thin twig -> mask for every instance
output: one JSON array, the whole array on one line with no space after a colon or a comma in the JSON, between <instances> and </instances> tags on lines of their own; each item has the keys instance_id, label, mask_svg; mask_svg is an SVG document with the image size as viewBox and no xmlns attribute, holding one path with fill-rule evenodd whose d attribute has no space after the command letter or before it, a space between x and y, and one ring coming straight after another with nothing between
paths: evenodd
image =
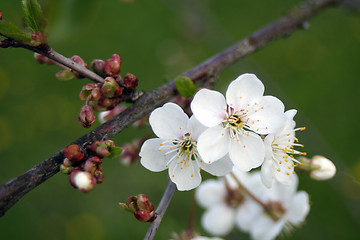
<instances>
[{"instance_id":1,"label":"thin twig","mask_svg":"<svg viewBox=\"0 0 360 240\"><path fill-rule=\"evenodd\" d=\"M152 240L154 237L160 224L163 217L171 200L176 188L176 186L170 179L169 182L160 202L155 212L156 216L155 220L153 221L149 227L147 232L144 238L144 240Z\"/></svg>"},{"instance_id":2,"label":"thin twig","mask_svg":"<svg viewBox=\"0 0 360 240\"><path fill-rule=\"evenodd\" d=\"M291 10L289 14L270 24L250 35L243 40L222 52L216 55L197 66L182 74L189 77L194 81L205 81L218 74L227 67L268 44L274 40L284 36L288 36L296 29L320 11L328 6L341 2L343 0L311 0ZM153 91L144 93L133 105L113 119L93 130L72 143L85 147L97 140L108 139L112 138L137 120L143 117L157 107L168 101L177 94L175 87L175 79ZM20 176L9 181L0 186L0 216L4 215L6 211L14 205L21 197L44 181L51 177L59 171L59 167L64 158L61 150L43 162L35 166ZM67 66L71 68L73 65Z\"/></svg>"},{"instance_id":3,"label":"thin twig","mask_svg":"<svg viewBox=\"0 0 360 240\"><path fill-rule=\"evenodd\" d=\"M79 64L78 64L70 59L65 57L62 55L58 53L49 46L47 45L42 45L38 47L31 46L27 44L21 42L14 39L9 38L4 40L0 43L0 47L5 48L9 47L20 48L24 48L40 54L49 58L60 64L65 66L77 72L84 77L85 77L91 80L99 83L103 83L104 79L100 76L98 75L94 72Z\"/></svg>"}]
</instances>

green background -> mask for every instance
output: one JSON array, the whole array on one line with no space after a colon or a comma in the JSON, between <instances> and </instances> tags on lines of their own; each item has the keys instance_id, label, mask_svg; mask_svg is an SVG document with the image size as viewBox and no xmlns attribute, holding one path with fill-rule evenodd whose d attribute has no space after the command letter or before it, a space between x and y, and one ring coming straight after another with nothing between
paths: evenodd
<instances>
[{"instance_id":1,"label":"green background","mask_svg":"<svg viewBox=\"0 0 360 240\"><path fill-rule=\"evenodd\" d=\"M292 233L290 239L357 239L360 233L360 157L358 144L360 113L359 107L360 85L360 15L344 7L326 9L310 21L310 28L297 31L288 38L279 40L230 67L219 76L216 89L224 93L229 82L244 72L255 73L265 84L266 94L275 95L283 101L287 109L297 108L297 126L306 126L307 130L297 135L309 155L323 155L334 161L337 167L337 176L331 180L323 182L312 181L307 175L300 174L299 188L307 191L311 197L311 210L303 226ZM140 80L138 89L150 91L281 16L300 1L263 0L259 1L177 0L78 0L48 1L42 0L42 4L48 17L49 44L57 51L68 57L79 54L88 64L95 58L106 59L116 52L122 57L122 73L130 72L136 75ZM130 167L122 165L119 160L105 160L103 164L105 182L86 195L69 186L67 175L58 174L39 186L24 197L0 219L0 239L142 239L149 224L138 222L130 213L119 211L117 202L125 202L128 196L145 192L156 206L167 184L167 172L153 173L136 164ZM77 122L77 115L83 103L77 96L82 86L90 81L81 79L61 83L53 76L60 69L55 66L39 65L33 58L33 53L23 49L0 49L0 183L4 182L22 173L64 147L87 132ZM173 232L180 232L186 229L193 191L176 193L155 239L169 239ZM21 25L21 1L1 1L0 6L3 18ZM137 137L147 131L130 128L116 136L114 140L120 145ZM207 235L198 223L203 210L197 207L195 229L203 235ZM247 239L247 236L234 229L226 239ZM204 178L211 177L203 173Z\"/></svg>"}]
</instances>

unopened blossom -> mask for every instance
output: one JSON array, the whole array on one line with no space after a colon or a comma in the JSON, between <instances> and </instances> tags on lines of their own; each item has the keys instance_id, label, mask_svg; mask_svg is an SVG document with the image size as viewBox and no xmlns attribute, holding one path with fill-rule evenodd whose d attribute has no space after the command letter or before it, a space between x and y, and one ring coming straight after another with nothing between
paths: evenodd
<instances>
[{"instance_id":1,"label":"unopened blossom","mask_svg":"<svg viewBox=\"0 0 360 240\"><path fill-rule=\"evenodd\" d=\"M266 209L255 201L247 201L238 209L236 217L236 223L239 228L250 233L251 238L257 240L270 240L275 238L283 231L288 232L293 229L293 227L299 226L305 219L310 209L308 193L302 191L296 192L297 188L298 180L296 175L291 175L292 180L290 185L285 185L275 181L271 189L266 188L262 183L260 177L260 172L255 172L253 176L257 176L257 186L253 185L252 192L256 197L266 205Z\"/></svg>"},{"instance_id":2,"label":"unopened blossom","mask_svg":"<svg viewBox=\"0 0 360 240\"><path fill-rule=\"evenodd\" d=\"M200 154L207 163L211 163L221 158L228 153L234 165L240 170L247 171L259 166L263 163L265 152L263 141L259 135L264 135L273 133L279 129L285 121L284 106L280 100L272 96L263 96L264 90L264 86L260 80L253 74L243 74L229 84L226 94L226 98L220 93L216 91L206 89L202 89L195 95L191 105L191 109L195 116L201 123L209 128L198 138L198 150Z\"/></svg>"},{"instance_id":3,"label":"unopened blossom","mask_svg":"<svg viewBox=\"0 0 360 240\"><path fill-rule=\"evenodd\" d=\"M322 156L313 156L310 162L312 166L313 170L310 173L310 177L316 180L326 180L331 178L334 177L334 176L336 172L336 168L333 162L326 158Z\"/></svg>"},{"instance_id":4,"label":"unopened blossom","mask_svg":"<svg viewBox=\"0 0 360 240\"><path fill-rule=\"evenodd\" d=\"M230 159L226 156L212 164L205 163L199 154L197 148L197 141L200 134L204 131L206 127L200 124L193 115L190 119L179 106L173 103L167 103L162 107L155 109L148 118L153 131L158 138L150 139L144 142L139 154L141 158L141 164L146 168L152 171L157 172L169 169L169 174L170 178L176 185L178 190L190 190L197 187L201 181L200 169L217 176L221 176L226 174L231 171L232 165Z\"/></svg>"},{"instance_id":5,"label":"unopened blossom","mask_svg":"<svg viewBox=\"0 0 360 240\"><path fill-rule=\"evenodd\" d=\"M273 180L274 179L284 184L290 184L292 179L291 175L295 174L294 167L300 163L294 158L293 154L304 155L306 154L296 150L295 151L294 147L299 146L303 147L303 145L297 143L297 139L295 136L295 132L298 130L303 130L306 128L299 128L295 129L295 122L293 119L297 111L293 109L285 112L286 120L281 128L273 134L270 134L265 137L264 141L266 152L265 156L265 160L262 166L261 171L261 177L264 184L269 188L271 188Z\"/></svg>"}]
</instances>

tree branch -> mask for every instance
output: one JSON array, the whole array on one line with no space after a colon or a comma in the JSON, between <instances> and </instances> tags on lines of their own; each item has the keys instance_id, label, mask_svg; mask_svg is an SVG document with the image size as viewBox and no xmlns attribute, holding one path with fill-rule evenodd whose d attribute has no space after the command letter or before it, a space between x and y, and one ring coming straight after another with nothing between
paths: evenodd
<instances>
[{"instance_id":1,"label":"tree branch","mask_svg":"<svg viewBox=\"0 0 360 240\"><path fill-rule=\"evenodd\" d=\"M81 75L95 82L101 83L105 82L103 78L92 71L83 66L80 65L68 58L67 58L53 50L50 46L46 45L41 45L37 47L34 47L23 43L14 39L8 38L0 42L0 47L5 48L11 47L18 48L24 48L40 54L49 58L55 61L60 64L65 66L73 70L78 72Z\"/></svg>"},{"instance_id":2,"label":"tree branch","mask_svg":"<svg viewBox=\"0 0 360 240\"><path fill-rule=\"evenodd\" d=\"M200 81L205 82L218 74L227 67L232 64L257 50L262 48L274 40L283 37L287 37L296 29L300 27L308 20L326 7L342 2L342 0L311 0L291 10L289 14L268 25L247 37L241 41L216 55L197 66L182 74L190 78L194 81ZM152 110L168 101L177 94L175 87L175 78L172 81L151 92L145 92L133 105L113 119L98 127L74 142L84 148L97 140L110 139L136 121L152 111ZM23 174L7 182L0 186L0 216L4 215L6 211L18 201L25 194L58 172L64 157L61 150L43 162L35 166ZM77 65L71 64L66 66L70 68Z\"/></svg>"},{"instance_id":3,"label":"tree branch","mask_svg":"<svg viewBox=\"0 0 360 240\"><path fill-rule=\"evenodd\" d=\"M156 217L149 227L147 232L144 238L144 240L152 240L154 237L160 224L169 204L172 198L176 188L176 186L170 179L167 187L157 208L155 212L156 216Z\"/></svg>"}]
</instances>

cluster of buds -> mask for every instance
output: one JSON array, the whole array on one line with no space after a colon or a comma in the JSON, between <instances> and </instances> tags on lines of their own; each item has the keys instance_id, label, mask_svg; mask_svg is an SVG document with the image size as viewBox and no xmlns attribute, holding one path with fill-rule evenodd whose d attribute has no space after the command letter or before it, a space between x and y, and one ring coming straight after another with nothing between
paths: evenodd
<instances>
[{"instance_id":1,"label":"cluster of buds","mask_svg":"<svg viewBox=\"0 0 360 240\"><path fill-rule=\"evenodd\" d=\"M42 44L45 44L47 41L47 35L42 33L43 32L39 31L31 35L32 41L29 43L34 46L38 46Z\"/></svg>"},{"instance_id":2,"label":"cluster of buds","mask_svg":"<svg viewBox=\"0 0 360 240\"><path fill-rule=\"evenodd\" d=\"M118 54L113 54L112 57L104 61L100 59L96 59L91 62L91 66L96 73L106 78L103 83L95 84L85 84L80 93L80 99L86 102L80 113L78 120L85 127L90 127L96 121L96 117L93 111L106 111L115 109L122 100L124 95L129 95L133 93L138 84L138 79L133 74L127 73L123 79L120 75L121 59ZM119 108L112 112L111 115L117 115L124 109ZM84 108L85 106L89 107Z\"/></svg>"},{"instance_id":3,"label":"cluster of buds","mask_svg":"<svg viewBox=\"0 0 360 240\"><path fill-rule=\"evenodd\" d=\"M140 194L136 196L131 196L128 198L126 203L119 203L119 205L120 209L128 211L134 214L135 218L142 222L150 222L154 220L155 218L155 210L153 205L145 194Z\"/></svg>"},{"instance_id":4,"label":"cluster of buds","mask_svg":"<svg viewBox=\"0 0 360 240\"><path fill-rule=\"evenodd\" d=\"M103 142L98 141L94 142L88 149L90 153L89 157L85 157L85 155L79 145L73 144L66 147L63 152L65 156L63 163L60 167L60 171L66 174L70 175L70 183L73 187L78 189L83 192L88 192L94 188L96 184L104 182L104 175L102 171L102 159L109 156L115 151L121 149L115 146L115 144L112 140L102 141Z\"/></svg>"},{"instance_id":5,"label":"cluster of buds","mask_svg":"<svg viewBox=\"0 0 360 240\"><path fill-rule=\"evenodd\" d=\"M301 163L298 167L299 171L301 171L309 174L312 179L319 180L327 180L333 177L336 173L336 168L333 162L326 158L322 156L315 156L310 159L303 157L298 158L298 159Z\"/></svg>"}]
</instances>

